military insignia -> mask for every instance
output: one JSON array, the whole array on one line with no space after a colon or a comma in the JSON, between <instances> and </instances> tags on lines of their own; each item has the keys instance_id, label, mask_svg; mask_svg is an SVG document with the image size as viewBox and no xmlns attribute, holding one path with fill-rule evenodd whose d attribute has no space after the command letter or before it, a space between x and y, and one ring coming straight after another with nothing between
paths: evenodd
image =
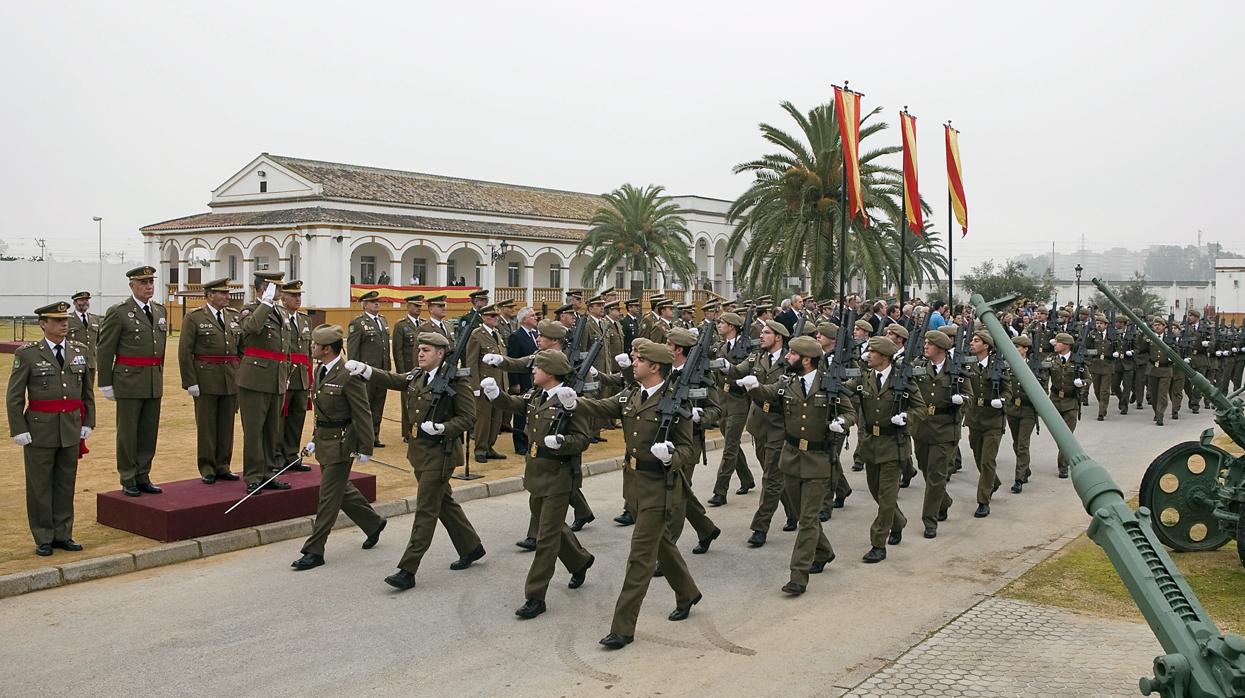
<instances>
[{"instance_id":1,"label":"military insignia","mask_svg":"<svg viewBox=\"0 0 1245 698\"><path fill-rule=\"evenodd\" d=\"M20 367L21 365L21 361L20 357L15 357L13 363L13 368L16 369Z\"/></svg>"},{"instance_id":2,"label":"military insignia","mask_svg":"<svg viewBox=\"0 0 1245 698\"><path fill-rule=\"evenodd\" d=\"M871 428L872 435L876 437L880 436L880 429L879 425L875 424Z\"/></svg>"},{"instance_id":3,"label":"military insignia","mask_svg":"<svg viewBox=\"0 0 1245 698\"><path fill-rule=\"evenodd\" d=\"M532 443L529 456L533 458L537 457L538 447L537 443Z\"/></svg>"},{"instance_id":4,"label":"military insignia","mask_svg":"<svg viewBox=\"0 0 1245 698\"><path fill-rule=\"evenodd\" d=\"M72 361L72 365L83 365L87 363L85 356L79 354L74 357Z\"/></svg>"},{"instance_id":5,"label":"military insignia","mask_svg":"<svg viewBox=\"0 0 1245 698\"><path fill-rule=\"evenodd\" d=\"M934 416L936 413L936 407L931 404L927 406L927 412L929 416Z\"/></svg>"},{"instance_id":6,"label":"military insignia","mask_svg":"<svg viewBox=\"0 0 1245 698\"><path fill-rule=\"evenodd\" d=\"M1014 403L1016 407L1020 407L1021 405L1021 399L1018 398L1014 400Z\"/></svg>"},{"instance_id":7,"label":"military insignia","mask_svg":"<svg viewBox=\"0 0 1245 698\"><path fill-rule=\"evenodd\" d=\"M130 318L135 318L135 314L132 312L128 312L127 315Z\"/></svg>"},{"instance_id":8,"label":"military insignia","mask_svg":"<svg viewBox=\"0 0 1245 698\"><path fill-rule=\"evenodd\" d=\"M981 408L984 404L984 398L979 397L977 400L977 406Z\"/></svg>"}]
</instances>

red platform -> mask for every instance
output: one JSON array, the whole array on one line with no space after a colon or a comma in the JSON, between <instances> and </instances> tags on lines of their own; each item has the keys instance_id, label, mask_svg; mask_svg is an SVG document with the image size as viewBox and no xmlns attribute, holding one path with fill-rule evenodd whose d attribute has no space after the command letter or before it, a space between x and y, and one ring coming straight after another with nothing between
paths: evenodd
<instances>
[{"instance_id":1,"label":"red platform","mask_svg":"<svg viewBox=\"0 0 1245 698\"><path fill-rule=\"evenodd\" d=\"M319 466L314 466L311 472L286 472L279 479L292 485L290 490L266 490L252 497L228 514L224 512L247 494L242 479L232 482L220 481L207 486L197 479L158 484L163 490L162 494L127 497L120 490L97 494L97 521L102 524L164 542L182 540L314 514L318 503L320 478ZM374 475L352 471L349 479L370 503L376 499L376 479Z\"/></svg>"},{"instance_id":2,"label":"red platform","mask_svg":"<svg viewBox=\"0 0 1245 698\"><path fill-rule=\"evenodd\" d=\"M13 354L21 347L28 343L24 341L5 341L0 343L0 353Z\"/></svg>"}]
</instances>

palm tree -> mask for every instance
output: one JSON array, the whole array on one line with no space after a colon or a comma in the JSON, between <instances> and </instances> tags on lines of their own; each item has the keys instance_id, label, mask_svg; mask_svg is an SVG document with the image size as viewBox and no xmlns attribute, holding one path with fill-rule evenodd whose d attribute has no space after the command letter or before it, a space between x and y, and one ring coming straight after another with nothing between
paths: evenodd
<instances>
[{"instance_id":1,"label":"palm tree","mask_svg":"<svg viewBox=\"0 0 1245 698\"><path fill-rule=\"evenodd\" d=\"M735 225L726 253L731 256L746 243L739 273L748 287L755 289L783 288L782 280L797 270L808 270L818 297L831 297L836 291L843 168L838 127L832 104L819 105L805 115L787 101L780 104L800 128L794 135L767 123L759 124L763 139L782 150L733 167L735 173L753 173L753 184L730 206L727 216ZM879 290L899 277L899 234L901 217L902 171L880 163L879 159L902 151L897 145L864 150L869 138L889 127L885 122L873 119L881 112L876 108L862 119L860 168L863 199L870 222L867 227L858 221L849 221L846 256L850 274L862 275L869 290ZM937 237L927 224L923 237L905 231L907 282L938 279L946 264L937 245ZM928 218L929 206L921 202Z\"/></svg>"},{"instance_id":2,"label":"palm tree","mask_svg":"<svg viewBox=\"0 0 1245 698\"><path fill-rule=\"evenodd\" d=\"M668 272L690 288L698 270L691 257L692 237L677 203L662 194L664 187L652 185L640 188L625 183L618 189L603 195L605 202L594 214L590 221L592 227L575 249L576 254L590 252L582 282L597 287L620 263L632 270L645 271L646 287L650 289L654 271Z\"/></svg>"}]
</instances>

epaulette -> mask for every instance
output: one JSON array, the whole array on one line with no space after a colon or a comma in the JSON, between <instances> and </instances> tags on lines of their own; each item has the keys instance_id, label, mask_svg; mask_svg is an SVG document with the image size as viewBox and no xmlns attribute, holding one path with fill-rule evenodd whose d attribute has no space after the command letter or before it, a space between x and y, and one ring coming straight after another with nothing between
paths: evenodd
<instances>
[{"instance_id":1,"label":"epaulette","mask_svg":"<svg viewBox=\"0 0 1245 698\"><path fill-rule=\"evenodd\" d=\"M85 343L77 340L71 339L66 339L67 342L72 345L82 347L86 347Z\"/></svg>"},{"instance_id":2,"label":"epaulette","mask_svg":"<svg viewBox=\"0 0 1245 698\"><path fill-rule=\"evenodd\" d=\"M36 347L39 342L37 341L31 341L19 347L18 351L28 349L32 347Z\"/></svg>"}]
</instances>

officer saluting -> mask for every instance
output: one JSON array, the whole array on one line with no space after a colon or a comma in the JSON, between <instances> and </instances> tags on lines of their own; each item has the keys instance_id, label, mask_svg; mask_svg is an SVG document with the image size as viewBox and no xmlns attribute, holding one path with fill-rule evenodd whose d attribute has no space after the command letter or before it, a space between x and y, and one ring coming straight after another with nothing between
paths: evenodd
<instances>
[{"instance_id":1,"label":"officer saluting","mask_svg":"<svg viewBox=\"0 0 1245 698\"><path fill-rule=\"evenodd\" d=\"M237 311L229 307L229 278L221 278L202 284L207 304L189 312L183 321L178 353L182 387L193 398L197 433L197 463L203 484L212 485L218 480L235 481L239 479L230 469L234 439L234 427L237 408L240 328Z\"/></svg>"},{"instance_id":2,"label":"officer saluting","mask_svg":"<svg viewBox=\"0 0 1245 698\"><path fill-rule=\"evenodd\" d=\"M54 546L69 551L79 551L83 548L72 539L74 515L73 503L78 458L86 452L85 443L95 423L95 408L93 391L87 379L88 362L83 344L67 339L69 304L62 301L36 309L44 340L26 344L15 352L7 395L8 418L13 441L23 448L25 468L28 523L36 544L36 555L51 556Z\"/></svg>"},{"instance_id":3,"label":"officer saluting","mask_svg":"<svg viewBox=\"0 0 1245 698\"><path fill-rule=\"evenodd\" d=\"M269 477L270 472L279 470L284 464L276 465L281 435L281 412L290 374L286 324L274 303L278 284L285 274L279 272L260 272L255 275L255 288L260 300L244 308L241 321L243 358L238 377L240 414L244 434L243 467L248 492L255 492ZM285 490L291 488L288 483L273 479L264 487L268 489Z\"/></svg>"},{"instance_id":4,"label":"officer saluting","mask_svg":"<svg viewBox=\"0 0 1245 698\"><path fill-rule=\"evenodd\" d=\"M281 311L286 330L287 350L291 364L289 378L281 415L281 430L278 467L292 463L290 471L310 472L311 467L301 462L300 447L307 414L311 410L312 369L310 351L312 329L307 315L298 311L302 304L303 284L302 280L292 280L281 286Z\"/></svg>"},{"instance_id":5,"label":"officer saluting","mask_svg":"<svg viewBox=\"0 0 1245 698\"><path fill-rule=\"evenodd\" d=\"M70 309L68 339L78 342L84 346L88 364L87 376L89 384L94 387L97 369L97 350L100 327L100 317L89 312L91 301L91 295L89 291L80 291L70 296L74 307Z\"/></svg>"},{"instance_id":6,"label":"officer saluting","mask_svg":"<svg viewBox=\"0 0 1245 698\"><path fill-rule=\"evenodd\" d=\"M150 471L158 437L163 381L163 366L168 334L167 314L163 305L153 302L155 270L152 266L140 266L127 272L132 297L109 308L101 325L98 352L98 378L101 392L106 399L117 401L117 466L124 495L136 497L144 493L158 494L163 491L151 483Z\"/></svg>"}]
</instances>

